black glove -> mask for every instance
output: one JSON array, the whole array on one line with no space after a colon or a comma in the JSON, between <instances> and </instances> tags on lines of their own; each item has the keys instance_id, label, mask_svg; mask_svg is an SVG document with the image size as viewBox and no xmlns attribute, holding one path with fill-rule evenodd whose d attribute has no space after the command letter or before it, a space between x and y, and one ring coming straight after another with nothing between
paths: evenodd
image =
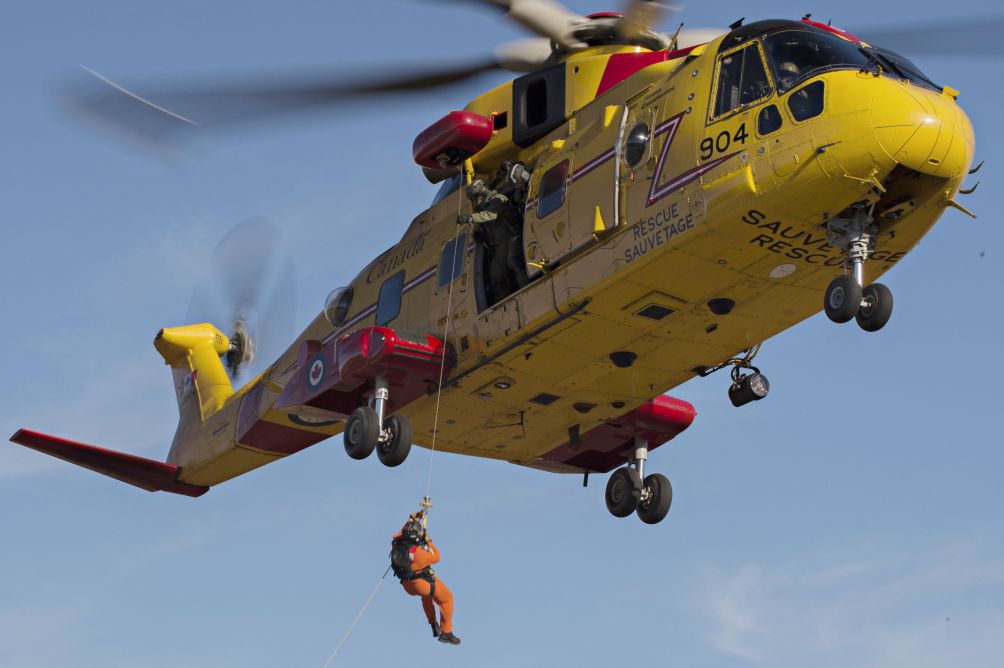
<instances>
[{"instance_id":1,"label":"black glove","mask_svg":"<svg viewBox=\"0 0 1004 668\"><path fill-rule=\"evenodd\" d=\"M472 215L468 214L460 214L457 218L457 225L466 225L472 223L473 219Z\"/></svg>"}]
</instances>

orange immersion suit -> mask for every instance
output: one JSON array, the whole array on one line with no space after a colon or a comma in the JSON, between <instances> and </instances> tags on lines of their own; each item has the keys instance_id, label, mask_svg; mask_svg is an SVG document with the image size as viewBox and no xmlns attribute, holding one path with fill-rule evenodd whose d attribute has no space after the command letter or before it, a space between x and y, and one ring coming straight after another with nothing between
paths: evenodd
<instances>
[{"instance_id":1,"label":"orange immersion suit","mask_svg":"<svg viewBox=\"0 0 1004 668\"><path fill-rule=\"evenodd\" d=\"M443 634L452 634L453 594L439 578L431 574L432 582L420 576L410 580L402 578L401 583L407 593L414 596L420 596L423 609L429 623L433 625L436 621L435 605L439 605L440 617L440 629ZM423 545L413 545L409 549L412 570L416 575L427 569L432 565L440 561L441 555L430 539ZM400 539L400 533L393 538Z\"/></svg>"}]
</instances>

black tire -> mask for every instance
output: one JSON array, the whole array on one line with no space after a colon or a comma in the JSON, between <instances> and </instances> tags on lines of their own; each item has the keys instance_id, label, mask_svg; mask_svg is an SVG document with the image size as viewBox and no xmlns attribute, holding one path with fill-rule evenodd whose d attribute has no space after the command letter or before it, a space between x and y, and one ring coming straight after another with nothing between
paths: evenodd
<instances>
[{"instance_id":1,"label":"black tire","mask_svg":"<svg viewBox=\"0 0 1004 668\"><path fill-rule=\"evenodd\" d=\"M887 324L891 316L893 308L893 299L891 291L884 284L874 283L863 289L862 305L855 317L858 324L864 331L876 332Z\"/></svg>"},{"instance_id":2,"label":"black tire","mask_svg":"<svg viewBox=\"0 0 1004 668\"><path fill-rule=\"evenodd\" d=\"M860 307L862 298L862 290L860 286L852 275L846 274L836 278L829 284L824 297L824 309L828 318L832 321L838 323L846 323L855 317Z\"/></svg>"},{"instance_id":3,"label":"black tire","mask_svg":"<svg viewBox=\"0 0 1004 668\"><path fill-rule=\"evenodd\" d=\"M653 474L645 477L644 488L648 493L646 499L638 504L637 513L640 519L647 524L657 524L665 518L670 508L672 501L672 487L669 480L663 474Z\"/></svg>"},{"instance_id":4,"label":"black tire","mask_svg":"<svg viewBox=\"0 0 1004 668\"><path fill-rule=\"evenodd\" d=\"M390 437L386 443L379 443L377 447L377 456L385 466L394 467L404 462L410 452L412 444L413 430L408 417L395 415L389 417L385 422L385 427L390 433Z\"/></svg>"},{"instance_id":5,"label":"black tire","mask_svg":"<svg viewBox=\"0 0 1004 668\"><path fill-rule=\"evenodd\" d=\"M636 510L641 495L642 481L636 470L626 467L615 470L608 480L605 493L605 499L607 508L611 514L617 517L626 517Z\"/></svg>"},{"instance_id":6,"label":"black tire","mask_svg":"<svg viewBox=\"0 0 1004 668\"><path fill-rule=\"evenodd\" d=\"M375 411L369 405L356 408L347 419L343 435L346 453L353 459L362 460L368 457L376 447L379 436L379 430Z\"/></svg>"}]
</instances>

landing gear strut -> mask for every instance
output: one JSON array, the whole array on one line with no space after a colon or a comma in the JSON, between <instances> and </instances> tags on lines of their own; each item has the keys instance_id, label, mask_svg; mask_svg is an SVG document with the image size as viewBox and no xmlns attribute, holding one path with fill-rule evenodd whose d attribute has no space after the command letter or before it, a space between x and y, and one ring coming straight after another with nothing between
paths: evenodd
<instances>
[{"instance_id":1,"label":"landing gear strut","mask_svg":"<svg viewBox=\"0 0 1004 668\"><path fill-rule=\"evenodd\" d=\"M672 488L668 479L660 474L644 475L644 468L648 455L648 442L639 437L635 437L635 453L627 465L614 471L607 483L605 497L607 508L615 517L625 517L636 511L641 520L648 524L655 524L664 519L668 512L672 501Z\"/></svg>"},{"instance_id":2,"label":"landing gear strut","mask_svg":"<svg viewBox=\"0 0 1004 668\"><path fill-rule=\"evenodd\" d=\"M347 454L354 459L366 459L376 448L378 457L383 464L390 467L398 466L405 461L411 449L413 432L410 422L406 416L402 415L385 416L390 394L387 381L382 375L375 379L371 405L357 407L348 418L344 431L344 444Z\"/></svg>"},{"instance_id":3,"label":"landing gear strut","mask_svg":"<svg viewBox=\"0 0 1004 668\"><path fill-rule=\"evenodd\" d=\"M864 265L875 249L874 239L877 229L872 213L873 207L862 203L853 207L851 218L834 218L827 222L828 240L847 254L845 265L850 267L850 273L835 278L827 288L824 298L824 309L828 318L837 323L847 322L853 318L863 330L871 332L877 331L887 324L891 316L893 305L892 293L885 285L878 283L865 286Z\"/></svg>"}]
</instances>

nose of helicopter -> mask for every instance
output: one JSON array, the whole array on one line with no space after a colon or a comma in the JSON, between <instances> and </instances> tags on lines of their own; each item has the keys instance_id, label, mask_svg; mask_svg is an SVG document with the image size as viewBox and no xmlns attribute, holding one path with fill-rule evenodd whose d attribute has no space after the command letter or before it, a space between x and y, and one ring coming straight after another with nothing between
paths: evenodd
<instances>
[{"instance_id":1,"label":"nose of helicopter","mask_svg":"<svg viewBox=\"0 0 1004 668\"><path fill-rule=\"evenodd\" d=\"M888 79L877 96L873 98L872 113L876 137L883 150L897 163L921 173L944 178L957 178L968 169L973 157L975 143L971 123L954 99L947 94Z\"/></svg>"}]
</instances>

